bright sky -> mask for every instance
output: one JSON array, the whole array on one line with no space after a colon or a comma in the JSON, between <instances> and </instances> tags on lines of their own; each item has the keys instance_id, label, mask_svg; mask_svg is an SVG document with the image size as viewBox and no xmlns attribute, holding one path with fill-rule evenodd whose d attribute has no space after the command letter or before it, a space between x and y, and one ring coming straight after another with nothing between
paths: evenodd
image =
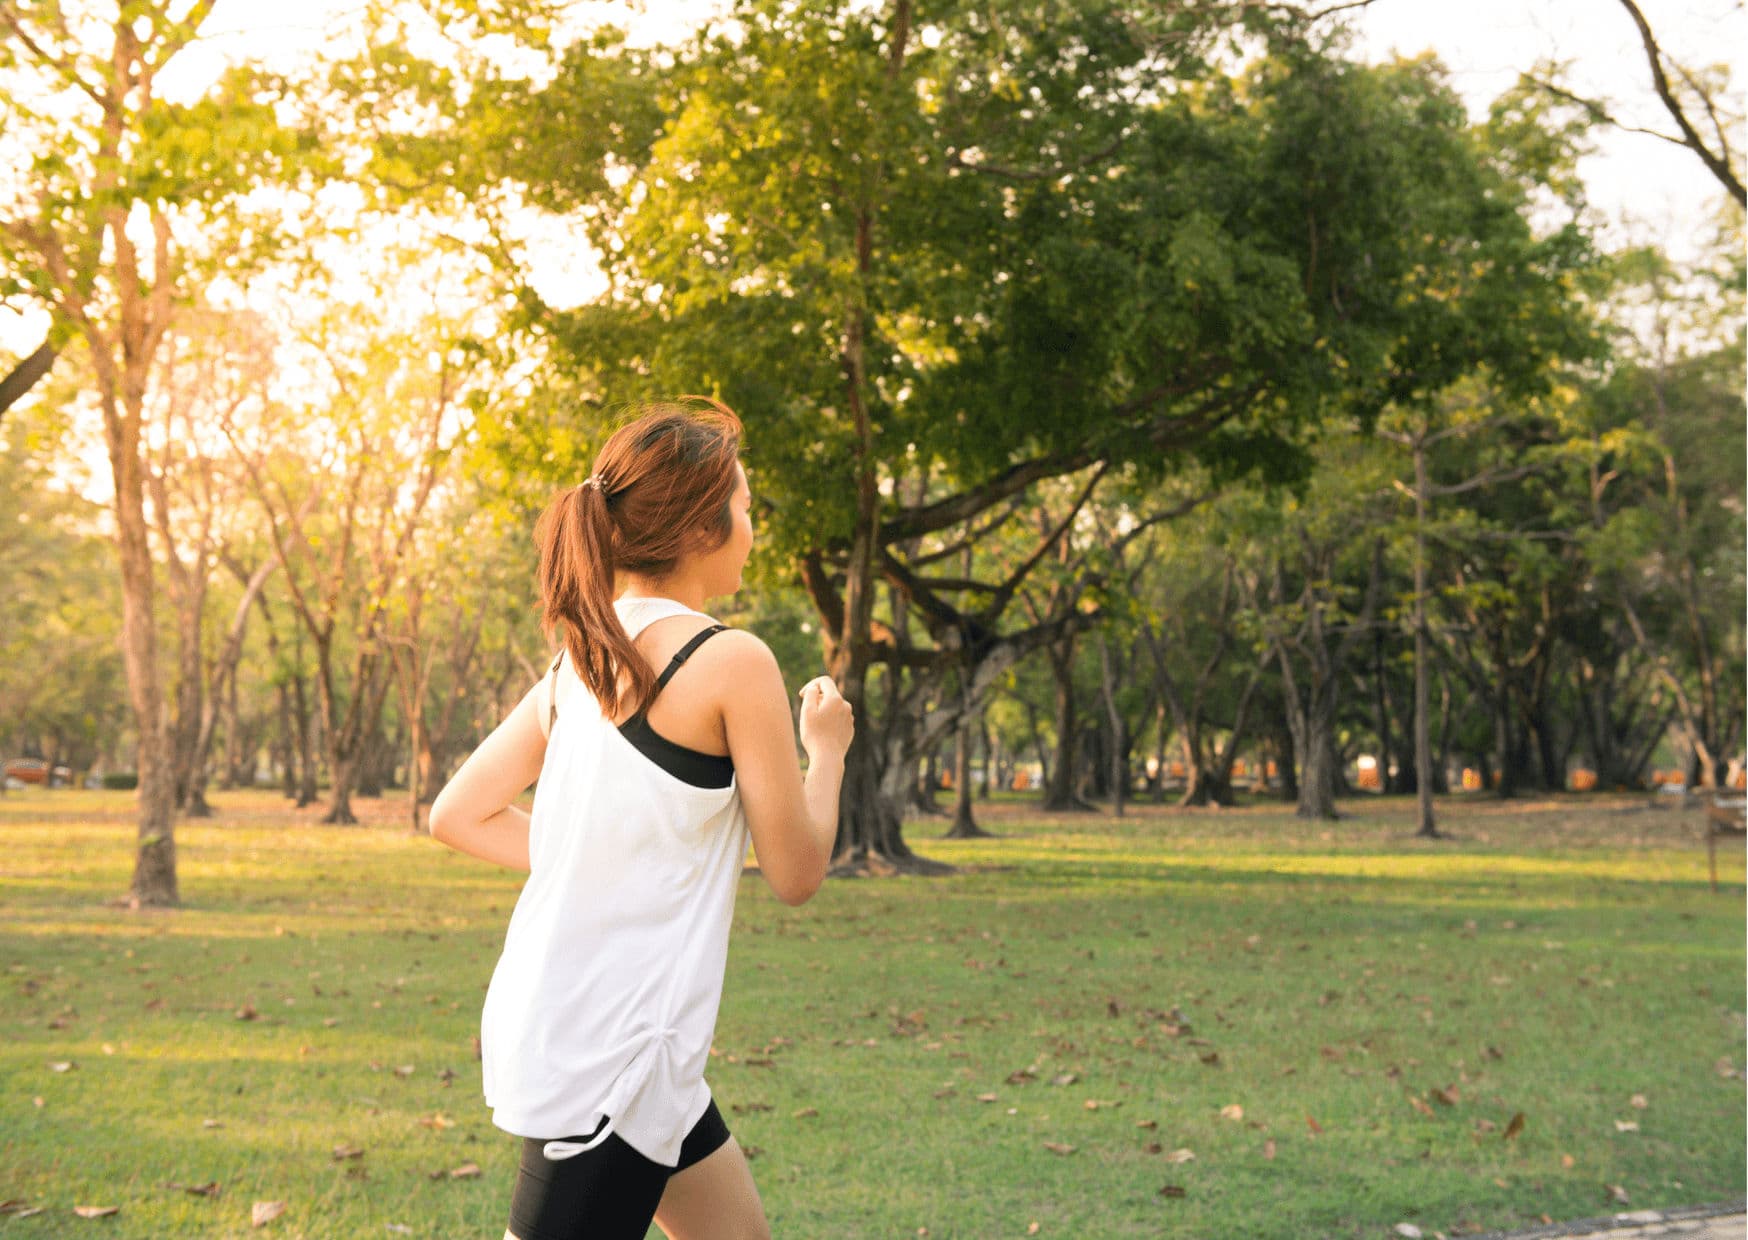
<instances>
[{"instance_id":1,"label":"bright sky","mask_svg":"<svg viewBox=\"0 0 1748 1240\"><path fill-rule=\"evenodd\" d=\"M1669 132L1674 127L1651 91L1648 68L1634 25L1617 0L1376 0L1353 16L1360 52L1372 60L1433 49L1445 63L1474 116L1484 115L1488 103L1541 58L1556 57L1571 62L1570 83L1577 91L1608 100L1622 122ZM1678 258L1691 257L1724 193L1692 153L1650 136L1602 129L1598 151L1581 166L1593 205L1608 223L1604 243L1657 242ZM358 13L355 0L219 0L204 37L173 64L192 86L213 73L228 56L255 55L270 58L313 54L330 41L335 25ZM1748 19L1739 0L1640 0L1666 51L1686 64L1705 65L1722 57L1730 63L1738 101L1747 82ZM723 7L721 0L649 0L635 7L615 0L588 0L575 6L580 17L615 18L641 43L675 38ZM548 275L542 292L562 302L587 298L595 282L589 257L575 251L569 230L547 223L530 226L529 239ZM22 353L40 340L41 320L0 310L0 346Z\"/></svg>"}]
</instances>

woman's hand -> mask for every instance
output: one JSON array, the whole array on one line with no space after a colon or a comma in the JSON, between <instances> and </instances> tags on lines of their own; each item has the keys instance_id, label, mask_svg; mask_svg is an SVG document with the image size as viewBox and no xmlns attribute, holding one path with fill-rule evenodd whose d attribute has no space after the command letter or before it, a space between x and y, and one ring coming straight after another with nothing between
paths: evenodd
<instances>
[{"instance_id":1,"label":"woman's hand","mask_svg":"<svg viewBox=\"0 0 1748 1240\"><path fill-rule=\"evenodd\" d=\"M844 757L854 735L853 710L830 676L820 676L806 683L799 691L801 702L799 729L802 744L812 761L825 756Z\"/></svg>"}]
</instances>

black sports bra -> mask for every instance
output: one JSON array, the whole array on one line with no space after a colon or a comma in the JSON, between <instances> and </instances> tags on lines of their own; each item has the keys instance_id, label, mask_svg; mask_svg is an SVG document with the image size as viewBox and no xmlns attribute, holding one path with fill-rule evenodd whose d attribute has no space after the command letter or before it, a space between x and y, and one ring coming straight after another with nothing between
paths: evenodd
<instances>
[{"instance_id":1,"label":"black sports bra","mask_svg":"<svg viewBox=\"0 0 1748 1240\"><path fill-rule=\"evenodd\" d=\"M734 770L730 756L706 753L679 744L655 732L647 720L647 703L643 709L619 725L619 731L635 747L654 763L683 781L696 786L714 788L727 787L731 784ZM729 626L716 624L697 633L678 650L658 678L655 691L650 698L651 703L675 672L705 640L717 632L725 631ZM565 655L561 650L551 669L552 685L548 733L556 719L556 675Z\"/></svg>"}]
</instances>

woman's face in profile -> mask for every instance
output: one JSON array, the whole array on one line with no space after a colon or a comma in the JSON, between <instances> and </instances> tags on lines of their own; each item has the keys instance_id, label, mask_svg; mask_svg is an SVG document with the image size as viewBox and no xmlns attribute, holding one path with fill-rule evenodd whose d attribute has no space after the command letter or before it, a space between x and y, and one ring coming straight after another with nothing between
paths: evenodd
<instances>
[{"instance_id":1,"label":"woman's face in profile","mask_svg":"<svg viewBox=\"0 0 1748 1240\"><path fill-rule=\"evenodd\" d=\"M738 590L741 583L741 572L752 548L753 536L750 487L743 468L737 460L735 465L736 489L729 502L731 529L726 542L710 554L710 559L721 567L723 588L712 593L728 594Z\"/></svg>"}]
</instances>

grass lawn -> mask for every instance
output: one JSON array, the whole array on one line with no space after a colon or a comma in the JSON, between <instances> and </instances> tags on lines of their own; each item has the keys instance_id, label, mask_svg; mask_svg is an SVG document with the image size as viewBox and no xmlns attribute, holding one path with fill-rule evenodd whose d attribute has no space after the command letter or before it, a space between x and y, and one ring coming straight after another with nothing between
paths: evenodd
<instances>
[{"instance_id":1,"label":"grass lawn","mask_svg":"<svg viewBox=\"0 0 1748 1240\"><path fill-rule=\"evenodd\" d=\"M752 1163L776 1237L1387 1237L1403 1221L1446 1236L1635 1209L1726 1200L1744 1192L1744 892L1741 848L1720 849L1721 893L1709 891L1699 814L1642 809L1643 797L1454 802L1442 806L1453 841L1413 841L1410 802L1357 800L1338 824L1298 823L1278 806L1045 817L1018 799L981 808L997 840L940 841L940 819L908 824L914 847L962 868L952 877L833 881L802 910L784 908L753 873L743 880L709 1082ZM268 793L216 794L217 818L177 827L183 908L144 914L116 909L133 864L129 794L29 791L0 797L0 1195L45 1211L0 1213L0 1236L501 1237L517 1144L489 1123L472 1038L519 878L407 833L400 802L361 802L365 827L327 828ZM254 1232L254 1202L283 1201L284 1214ZM115 1216L86 1222L74 1206L120 1206Z\"/></svg>"}]
</instances>

